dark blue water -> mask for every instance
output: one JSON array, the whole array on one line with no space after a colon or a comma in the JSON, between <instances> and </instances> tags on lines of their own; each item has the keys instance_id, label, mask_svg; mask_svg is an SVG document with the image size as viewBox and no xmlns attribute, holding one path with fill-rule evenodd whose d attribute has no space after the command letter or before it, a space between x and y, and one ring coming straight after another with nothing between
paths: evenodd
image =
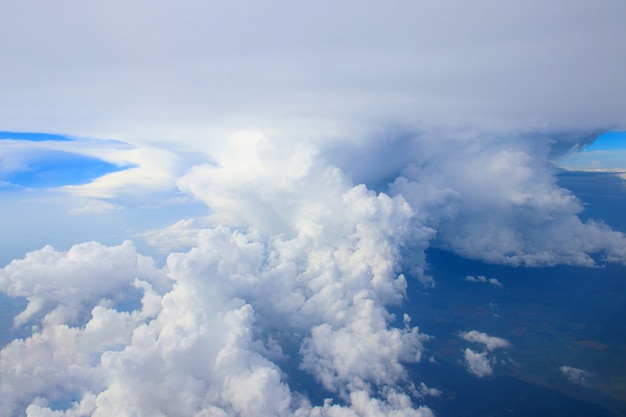
<instances>
[{"instance_id":1,"label":"dark blue water","mask_svg":"<svg viewBox=\"0 0 626 417\"><path fill-rule=\"evenodd\" d=\"M609 225L615 230L626 232L626 180L614 174L606 173L564 172L557 177L559 185L572 191L582 202L585 208L579 217L584 221L588 219L602 220Z\"/></svg>"},{"instance_id":2,"label":"dark blue water","mask_svg":"<svg viewBox=\"0 0 626 417\"><path fill-rule=\"evenodd\" d=\"M441 398L430 398L425 401L441 416L626 416L626 266L610 264L597 268L583 268L564 266L545 268L516 268L468 260L442 250L430 249L427 253L431 274L437 282L436 288L425 289L414 281L410 283L409 300L402 308L412 316L422 331L435 337L427 346L436 363L424 362L411 368L413 379L441 389ZM616 230L626 231L626 195L623 179L607 174L568 173L559 177L560 184L574 192L586 206L581 219L602 220ZM490 353L497 361L493 375L481 379L467 373L462 365L463 350L468 347L480 351L478 347L460 339L458 333L475 330L510 340L512 347ZM568 381L558 369L564 365L584 369L591 373L585 386ZM504 286L498 287L483 283L473 283L463 280L468 275L497 278Z\"/></svg>"}]
</instances>

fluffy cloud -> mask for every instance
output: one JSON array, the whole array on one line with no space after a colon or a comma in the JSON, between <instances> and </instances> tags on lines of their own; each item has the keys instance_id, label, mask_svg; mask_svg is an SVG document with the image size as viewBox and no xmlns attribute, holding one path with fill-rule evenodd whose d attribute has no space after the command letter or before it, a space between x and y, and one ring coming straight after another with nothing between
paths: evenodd
<instances>
[{"instance_id":1,"label":"fluffy cloud","mask_svg":"<svg viewBox=\"0 0 626 417\"><path fill-rule=\"evenodd\" d=\"M0 353L0 411L6 415L50 416L169 415L201 417L233 415L362 416L430 416L432 411L414 404L421 394L407 379L404 363L420 361L426 339L409 320L393 316L387 307L403 302L409 276L431 286L424 249L434 246L487 262L529 266L564 264L592 266L598 253L611 263L626 261L626 237L598 221L580 222L583 206L570 192L557 186L551 161L572 146L590 141L579 130L625 123L620 105L625 92L620 38L624 39L623 2L613 1L512 5L489 1L477 16L466 2L421 4L409 1L390 7L368 2L322 5L263 3L208 5L197 1L174 7L162 1L128 3L115 0L106 6L78 1L63 10L43 3L36 13L19 1L3 9L0 38L6 58L1 70L0 123L8 130L71 132L80 136L118 138L130 146L81 141L79 152L133 168L62 190L79 199L83 210L157 206L193 198L207 205L211 215L142 234L148 242L169 255L163 268L138 253L132 243L109 247L94 242L77 245L66 252L44 247L0 270L0 291L29 301L14 322L31 328L30 334L5 346ZM313 405L293 382L305 372L331 400ZM492 372L488 354L465 350L465 362L479 377ZM576 129L576 134L517 133L540 125ZM42 146L73 147L67 143L21 144L8 157ZM471 341L494 347L500 339L469 331ZM1 160L16 170L27 159L15 157ZM47 219L47 207L38 200L40 217ZM407 127L388 136L386 126ZM461 128L466 122L490 132Z\"/></svg>"},{"instance_id":2,"label":"fluffy cloud","mask_svg":"<svg viewBox=\"0 0 626 417\"><path fill-rule=\"evenodd\" d=\"M592 376L591 373L583 369L563 365L559 369L562 374L571 382L576 384L585 386L589 384L589 380Z\"/></svg>"},{"instance_id":3,"label":"fluffy cloud","mask_svg":"<svg viewBox=\"0 0 626 417\"><path fill-rule=\"evenodd\" d=\"M500 287L502 287L502 284L498 279L494 278L489 278L489 279L484 276L475 276L467 275L464 280L469 282L480 283L488 283L495 286Z\"/></svg>"},{"instance_id":4,"label":"fluffy cloud","mask_svg":"<svg viewBox=\"0 0 626 417\"><path fill-rule=\"evenodd\" d=\"M493 374L493 369L492 365L496 363L497 359L493 356L489 356L489 353L497 349L507 348L511 346L510 342L504 339L473 330L472 331L460 333L459 337L469 342L482 344L484 347L484 351L479 353L469 348L465 348L463 361L468 372L480 378Z\"/></svg>"},{"instance_id":5,"label":"fluffy cloud","mask_svg":"<svg viewBox=\"0 0 626 417\"><path fill-rule=\"evenodd\" d=\"M164 230L146 233L161 250L188 249L168 255L166 265L158 268L150 258L138 254L131 242L110 248L94 242L77 245L64 253L47 246L9 264L0 273L0 285L8 295L28 298L28 308L15 318L18 325L32 324L30 337L7 344L0 357L3 380L0 392L7 415L25 410L31 415L131 415L139 413L188 416L265 414L270 415L429 415L429 409L415 406L423 394L407 377L405 363L420 362L427 339L408 318L391 315L387 307L403 303L409 275L429 284L425 251L431 244L487 261L518 265L592 264L591 255L603 251L608 260L623 262L624 236L597 222L581 223L577 216L583 206L567 191L557 186L548 159L550 148L547 142L535 143L525 137L509 140L462 135L435 141L421 134L404 138L392 152L405 156L375 173L367 173L345 155L356 145L267 138L258 132L243 132L215 152L214 160L195 165L176 182L181 191L207 204L210 216L182 221ZM464 362L470 372L480 377L493 373L493 350L510 346L508 341L473 330L460 335L465 341L483 344L486 351L464 350ZM307 388L296 383L303 374L332 401L316 405L306 398ZM23 354L33 359L25 365L15 366ZM475 281L497 284L497 280L474 276Z\"/></svg>"},{"instance_id":6,"label":"fluffy cloud","mask_svg":"<svg viewBox=\"0 0 626 417\"><path fill-rule=\"evenodd\" d=\"M507 348L511 346L510 342L505 339L493 336L489 336L488 334L472 330L472 331L460 333L460 337L463 339L470 342L483 344L485 348L489 351L496 349L503 348Z\"/></svg>"},{"instance_id":7,"label":"fluffy cloud","mask_svg":"<svg viewBox=\"0 0 626 417\"><path fill-rule=\"evenodd\" d=\"M474 375L480 378L490 375L494 372L491 366L486 352L478 353L467 347L464 352L464 361L468 371Z\"/></svg>"},{"instance_id":8,"label":"fluffy cloud","mask_svg":"<svg viewBox=\"0 0 626 417\"><path fill-rule=\"evenodd\" d=\"M437 230L437 238L432 244L447 249L466 257L510 265L544 266L564 263L585 266L595 265L592 254L602 254L608 261L625 263L626 239L623 233L613 231L600 222L591 220L583 223L577 215L584 209L578 199L556 184L554 169L549 160L551 146L568 141L557 135L545 137L520 135L505 139L495 136L476 137L471 133L440 138L431 133L417 136L403 151L414 154L413 161L401 169L401 175L390 186L391 195L402 195L425 218L425 223Z\"/></svg>"},{"instance_id":9,"label":"fluffy cloud","mask_svg":"<svg viewBox=\"0 0 626 417\"><path fill-rule=\"evenodd\" d=\"M214 132L256 126L276 129L276 125L337 132L344 125L426 123L442 124L474 121L496 127L545 126L609 126L626 122L619 106L626 93L622 80L624 60L619 39L626 37L621 19L625 5L618 0L584 1L554 1L547 5L530 2L505 5L493 0L482 1L480 9L457 0L443 4L400 1L393 8L373 1L285 5L281 2L207 5L188 1L174 8L169 2L139 0L131 6L117 0L105 6L74 1L65 13L43 4L37 13L19 2L4 10L0 36L6 59L2 69L1 124L12 130L76 131L85 136L177 140L188 135L201 143Z\"/></svg>"},{"instance_id":10,"label":"fluffy cloud","mask_svg":"<svg viewBox=\"0 0 626 417\"><path fill-rule=\"evenodd\" d=\"M133 415L138 414L191 416L216 415L372 415L431 416L430 410L412 403L422 395L408 380L403 364L420 361L426 336L421 334L406 315L401 321L389 313L386 306L403 301L407 283L401 271L401 246L407 241L425 249L433 230L415 223L414 211L402 197L375 193L362 185L353 187L337 168L307 166L273 187L262 187L276 174L272 165L261 161L257 167L241 174L227 200L214 199L214 194L199 193L211 206L233 218L231 227L204 227L198 230L191 251L169 254L165 268L156 268L149 258L139 256L130 242L115 248L92 243L78 245L64 253L45 247L2 269L3 287L10 295L28 297L30 306L19 317L20 322L39 320L30 337L14 341L1 351L3 410L7 416L26 409L29 415ZM312 404L290 388L289 381L305 371L329 394L347 404ZM193 171L183 180L190 190L201 190L223 180L225 173L237 168L223 161L213 176L196 176ZM123 299L114 295L127 293L133 287L136 300L123 308ZM268 226L263 234L252 228L239 228L242 222ZM246 210L250 201L258 201L259 215ZM33 359L28 364L16 366L22 354Z\"/></svg>"},{"instance_id":11,"label":"fluffy cloud","mask_svg":"<svg viewBox=\"0 0 626 417\"><path fill-rule=\"evenodd\" d=\"M0 284L5 293L14 297L25 297L28 301L27 308L15 318L15 325L27 323L33 316L45 314L61 305L70 322L78 321L95 305L101 302L123 302L135 279L145 280L161 290L168 285L164 273L156 268L151 258L138 254L134 246L129 240L116 247L107 247L95 242L90 242L76 245L66 252L57 251L50 246L28 253L22 260L15 260L0 271Z\"/></svg>"}]
</instances>

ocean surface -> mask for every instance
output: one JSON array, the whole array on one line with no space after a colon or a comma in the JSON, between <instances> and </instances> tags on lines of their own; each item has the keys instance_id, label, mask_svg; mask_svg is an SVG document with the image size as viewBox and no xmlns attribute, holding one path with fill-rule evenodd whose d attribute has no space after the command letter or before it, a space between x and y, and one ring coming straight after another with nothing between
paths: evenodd
<instances>
[{"instance_id":1,"label":"ocean surface","mask_svg":"<svg viewBox=\"0 0 626 417\"><path fill-rule=\"evenodd\" d=\"M430 272L436 280L436 288L426 289L413 282L409 290L409 300L401 307L410 314L423 332L434 337L427 343L428 353L436 359L432 363L426 360L411 368L414 380L442 390L441 397L428 397L424 400L442 417L465 416L626 416L626 266L610 264L597 268L561 266L545 268L516 268L463 259L447 251L429 249L427 258L431 266ZM580 219L601 219L615 230L626 231L626 192L624 179L608 174L567 172L558 177L560 185L569 189L586 205ZM506 339L512 343L512 347L489 354L495 361L492 375L478 378L468 373L462 365L463 349L477 347L459 337L459 332L475 330ZM584 383L572 382L559 370L563 365L588 371ZM465 281L467 275L497 278L503 287Z\"/></svg>"}]
</instances>

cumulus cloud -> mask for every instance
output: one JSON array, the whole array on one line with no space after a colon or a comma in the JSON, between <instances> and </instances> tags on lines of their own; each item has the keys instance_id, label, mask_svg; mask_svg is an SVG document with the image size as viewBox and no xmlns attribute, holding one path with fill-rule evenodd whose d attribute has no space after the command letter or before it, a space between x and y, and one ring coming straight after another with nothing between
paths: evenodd
<instances>
[{"instance_id":1,"label":"cumulus cloud","mask_svg":"<svg viewBox=\"0 0 626 417\"><path fill-rule=\"evenodd\" d=\"M508 348L512 345L508 340L473 330L468 332L463 332L459 334L462 339L472 343L477 343L483 345L484 351L479 353L469 348L465 348L463 362L468 372L480 378L493 374L493 366L497 361L497 357L489 354L497 349L504 349Z\"/></svg>"},{"instance_id":2,"label":"cumulus cloud","mask_svg":"<svg viewBox=\"0 0 626 417\"><path fill-rule=\"evenodd\" d=\"M280 177L273 166L254 153L258 166L234 175L233 189L223 201L209 189L223 180L225 172L236 173L238 160L223 159L218 167L202 167L205 176L190 172L183 183L216 210L231 215L231 227L201 227L190 251L170 254L165 267L157 269L149 258L139 256L130 242L111 248L94 243L76 245L65 253L46 247L8 265L0 275L5 292L29 299L28 309L17 318L20 324L35 320L31 336L11 342L1 353L3 413L10 415L25 410L31 415L45 415L65 401L74 405L53 412L62 415L125 415L142 414L191 416L206 415L368 415L431 416L430 409L413 404L424 392L412 389L403 364L420 361L427 337L410 324L410 317L396 318L386 308L403 300L407 284L402 268L401 246L407 241L425 248L433 230L414 222L414 211L402 197L373 192L362 185L354 187L337 167L295 164L293 175L269 188L268 179ZM329 395L344 403L312 404L290 388L290 378L307 372ZM129 287L138 290L126 306L117 294L127 293ZM26 353L33 361L16 368L17 359ZM258 203L259 215L248 211L250 201ZM265 233L241 225L246 223L259 226ZM42 371L47 377L33 381Z\"/></svg>"},{"instance_id":3,"label":"cumulus cloud","mask_svg":"<svg viewBox=\"0 0 626 417\"><path fill-rule=\"evenodd\" d=\"M595 264L592 254L600 254L612 261L625 262L626 239L623 233L613 231L600 222L592 220L583 223L577 215L583 210L580 201L567 190L557 185L553 166L548 159L551 143L565 141L556 135L544 137L522 135L505 138L491 136L477 137L470 133L440 138L431 133L417 136L406 151L414 151L415 159L401 170L401 174L390 186L391 195L401 195L424 216L427 224L437 230L437 238L432 245L448 249L466 257L510 265L545 266L560 264L591 266Z\"/></svg>"},{"instance_id":4,"label":"cumulus cloud","mask_svg":"<svg viewBox=\"0 0 626 417\"><path fill-rule=\"evenodd\" d=\"M405 159L370 177L344 154L357 145L307 141L298 142L248 131L239 134L215 151L214 157L192 167L175 182L180 191L208 205L210 216L181 221L161 231L153 230L143 236L169 254L166 265L157 268L150 257L141 256L130 242L110 247L93 242L76 245L66 252L45 247L9 264L0 272L0 285L8 295L28 298L28 307L15 318L18 325L32 324L30 336L6 345L1 354L3 412L9 415L28 410L29 414L92 415L129 415L140 413L189 416L216 415L317 415L430 415L431 410L417 405L424 395L438 392L409 382L405 365L421 361L427 339L409 318L390 315L389 305L400 306L406 295L408 275L429 284L425 251L430 246L449 248L462 255L493 262L518 265L593 264L591 254L604 252L607 260L623 261L624 236L597 222L582 224L576 215L584 208L569 192L557 186L547 158L550 146L523 137L509 140L473 136L445 136L437 143L417 133L398 142ZM493 373L493 351L510 346L509 341L473 330L460 335L466 341L483 345L486 351L464 350L464 362L469 372L481 378ZM331 402L313 403L295 382L305 373ZM20 368L14 365L24 353L34 359ZM495 278L473 277L474 281L498 284Z\"/></svg>"},{"instance_id":5,"label":"cumulus cloud","mask_svg":"<svg viewBox=\"0 0 626 417\"><path fill-rule=\"evenodd\" d=\"M28 253L25 258L13 261L0 271L0 284L5 293L14 297L25 297L28 301L27 308L15 318L15 325L24 324L37 315L46 314L60 305L68 318L73 321L80 319L91 306L107 300L114 301L123 301L125 297L124 293L136 278L150 283L160 289L167 287L167 279L164 273L156 268L151 258L138 254L134 246L129 240L121 245L116 247L107 247L95 242L91 242L75 245L68 252L57 251L49 245L40 250Z\"/></svg>"},{"instance_id":6,"label":"cumulus cloud","mask_svg":"<svg viewBox=\"0 0 626 417\"><path fill-rule=\"evenodd\" d=\"M566 365L562 365L559 369L562 374L571 382L579 385L586 386L589 384L589 380L592 376L591 373L583 369L572 367Z\"/></svg>"},{"instance_id":7,"label":"cumulus cloud","mask_svg":"<svg viewBox=\"0 0 626 417\"><path fill-rule=\"evenodd\" d=\"M483 344L486 349L490 351L501 348L507 348L511 346L510 342L505 339L489 335L485 333L479 332L474 330L467 332L462 332L459 336L463 339L470 342Z\"/></svg>"},{"instance_id":8,"label":"cumulus cloud","mask_svg":"<svg viewBox=\"0 0 626 417\"><path fill-rule=\"evenodd\" d=\"M502 284L498 279L494 278L485 278L487 277L481 275L477 276L467 275L464 280L469 282L478 283L488 283L495 286L500 287L502 287Z\"/></svg>"},{"instance_id":9,"label":"cumulus cloud","mask_svg":"<svg viewBox=\"0 0 626 417\"><path fill-rule=\"evenodd\" d=\"M5 346L0 353L0 411L5 415L51 416L170 415L199 417L232 415L363 416L432 416L432 411L415 403L435 389L409 382L404 364L420 361L428 338L406 317L391 315L389 305L401 306L411 277L431 286L425 249L439 247L469 258L516 266L569 264L593 267L597 254L610 262L626 262L626 238L599 221L581 222L582 203L556 183L552 160L572 147L592 141L597 129L626 123L620 105L624 96L622 45L624 2L616 1L505 5L489 0L478 14L464 2L422 4L406 0L392 7L371 2L318 5L249 2L245 5L187 3L173 7L164 1L114 2L105 5L77 1L63 10L43 3L36 13L19 1L3 9L0 38L7 63L0 68L2 129L72 133L81 137L116 138L123 142L79 141L4 144L1 170L19 170L35 148L72 151L133 167L61 190L80 201L77 211L157 207L193 199L207 205L208 216L183 220L163 229L134 234L169 256L161 268L129 242L109 247L95 242L79 244L64 252L46 246L10 263L0 271L0 291L28 300L27 308L16 316L14 324L30 329L28 335ZM509 342L471 330L462 337L485 346L486 352L464 351L466 365L477 377L493 373L489 354ZM292 382L305 373L329 400L315 404Z\"/></svg>"},{"instance_id":10,"label":"cumulus cloud","mask_svg":"<svg viewBox=\"0 0 626 417\"><path fill-rule=\"evenodd\" d=\"M576 216L583 208L576 198L556 185L547 157L550 146L525 139L503 140L447 136L438 143L418 135L402 140L399 151L411 157L398 165L390 164L380 175L397 174L388 187L356 169L357 164L341 155L355 145L269 138L257 132L242 132L215 152L214 159L194 166L176 181L181 191L209 206L210 216L182 221L160 231L153 230L143 236L169 254L166 265L157 268L150 257L139 255L131 242L109 247L93 242L76 245L66 252L45 247L9 264L0 272L0 285L8 295L28 298L28 307L15 318L19 326L31 324L31 335L6 345L0 357L3 380L1 392L6 415L26 410L33 415L53 412L63 415L130 415L140 413L189 416L230 414L307 415L373 414L429 415L430 410L416 405L424 395L438 392L409 382L404 364L420 362L428 337L411 324L411 317L393 317L388 308L404 301L408 275L428 284L426 249L432 245L491 262L528 265L566 263L589 265L593 253L604 250L608 260L623 261L624 236L600 223L581 223ZM485 351L464 350L464 362L469 372L481 378L493 373L493 351L511 346L508 341L473 330L460 335L464 340L484 346ZM313 404L293 382L306 373L332 402ZM478 276L469 280L497 285L497 279ZM14 363L25 353L33 360L20 368ZM43 370L45 377L32 382ZM472 230L474 222L485 227Z\"/></svg>"},{"instance_id":11,"label":"cumulus cloud","mask_svg":"<svg viewBox=\"0 0 626 417\"><path fill-rule=\"evenodd\" d=\"M490 364L490 361L487 356L487 352L478 353L467 347L464 352L464 361L468 371L474 375L480 378L493 374L493 369Z\"/></svg>"}]
</instances>

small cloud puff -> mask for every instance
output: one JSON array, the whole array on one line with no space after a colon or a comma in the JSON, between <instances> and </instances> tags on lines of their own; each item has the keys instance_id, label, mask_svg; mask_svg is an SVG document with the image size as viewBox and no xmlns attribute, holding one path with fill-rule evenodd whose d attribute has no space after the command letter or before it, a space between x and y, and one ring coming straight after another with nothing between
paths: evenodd
<instances>
[{"instance_id":1,"label":"small cloud puff","mask_svg":"<svg viewBox=\"0 0 626 417\"><path fill-rule=\"evenodd\" d=\"M497 349L506 348L511 346L510 342L505 339L488 335L488 334L472 330L473 331L459 333L459 337L469 342L482 344L485 350L479 353L469 348L465 348L463 362L468 372L480 378L493 374L493 369L492 365L496 363L497 359L493 356L489 357L489 353Z\"/></svg>"},{"instance_id":2,"label":"small cloud puff","mask_svg":"<svg viewBox=\"0 0 626 417\"><path fill-rule=\"evenodd\" d=\"M586 386L589 384L589 380L593 374L583 369L563 365L559 369L560 371L569 381L578 385Z\"/></svg>"},{"instance_id":3,"label":"small cloud puff","mask_svg":"<svg viewBox=\"0 0 626 417\"><path fill-rule=\"evenodd\" d=\"M487 352L478 353L467 347L464 352L464 362L466 366L467 371L476 376L480 378L493 374L493 368L491 367L489 358L487 356Z\"/></svg>"},{"instance_id":4,"label":"small cloud puff","mask_svg":"<svg viewBox=\"0 0 626 417\"><path fill-rule=\"evenodd\" d=\"M488 283L494 286L501 287L503 286L501 282L498 279L494 278L489 278L489 279L484 276L480 275L481 276L475 276L467 275L464 280L469 282L478 283Z\"/></svg>"},{"instance_id":5,"label":"small cloud puff","mask_svg":"<svg viewBox=\"0 0 626 417\"><path fill-rule=\"evenodd\" d=\"M461 338L469 342L478 343L483 344L488 351L491 351L500 348L507 348L511 346L510 342L507 340L502 338L491 336L485 333L474 330L467 332L462 332L460 335Z\"/></svg>"}]
</instances>

